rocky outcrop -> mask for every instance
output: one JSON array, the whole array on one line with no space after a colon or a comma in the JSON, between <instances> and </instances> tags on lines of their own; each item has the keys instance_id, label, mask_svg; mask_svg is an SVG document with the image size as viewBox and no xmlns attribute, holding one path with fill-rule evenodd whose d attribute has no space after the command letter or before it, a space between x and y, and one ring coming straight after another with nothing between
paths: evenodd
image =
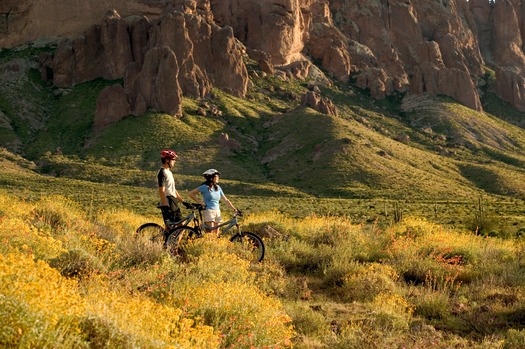
<instances>
[{"instance_id":1,"label":"rocky outcrop","mask_svg":"<svg viewBox=\"0 0 525 349\"><path fill-rule=\"evenodd\" d=\"M119 103L125 99L130 103L127 107L132 114L139 115L145 112L148 108L173 115L180 115L182 95L200 98L204 96L215 86L241 97L247 92L248 74L242 59L242 52L237 46L232 29L228 27L222 28L195 13L175 10L168 10L155 21L150 22L147 18L137 16L121 18L116 11L110 11L102 24L91 26L82 36L61 41L52 60L53 82L57 87L67 87L98 78L113 80L124 79L124 86L119 92L111 90L112 95L119 93ZM99 119L108 120L107 113L115 108L105 108L103 112L97 107ZM106 91L99 97L105 101L110 91Z\"/></svg>"},{"instance_id":2,"label":"rocky outcrop","mask_svg":"<svg viewBox=\"0 0 525 349\"><path fill-rule=\"evenodd\" d=\"M95 1L73 0L64 1L60 0L1 0L0 5L0 47L11 47L30 42L41 40L51 40L59 38L76 36L84 32L88 27L100 22L108 10L115 9L121 16L126 17L133 15L145 16L151 19L157 18L172 1L168 0L115 0Z\"/></svg>"},{"instance_id":3,"label":"rocky outcrop","mask_svg":"<svg viewBox=\"0 0 525 349\"><path fill-rule=\"evenodd\" d=\"M523 40L525 36L525 28L523 28L525 19L525 12L521 8L520 2L517 1L501 0L496 2L490 7L489 16L492 20L483 17L488 22L483 22L484 25L489 27L492 34L491 43L493 55L490 57L493 61L495 67L496 79L496 92L499 97L511 104L520 111L525 111L525 55L523 51Z\"/></svg>"},{"instance_id":4,"label":"rocky outcrop","mask_svg":"<svg viewBox=\"0 0 525 349\"><path fill-rule=\"evenodd\" d=\"M178 77L180 69L175 53L167 46L161 47L154 47L146 53L144 63L141 68L137 63L130 68L130 72L136 72L136 74L131 73L126 76L125 84L127 95L132 107L132 112L137 115L144 113L148 108L176 116L181 116L182 90L179 84Z\"/></svg>"},{"instance_id":5,"label":"rocky outcrop","mask_svg":"<svg viewBox=\"0 0 525 349\"><path fill-rule=\"evenodd\" d=\"M123 19L114 11L109 11L102 25L94 25L88 28L83 35L73 38L66 38L59 43L52 64L54 85L58 87L68 87L98 78L112 80L122 78L128 65L133 61L142 62L143 58L142 47L146 44L149 25L148 20L144 17L134 17Z\"/></svg>"},{"instance_id":6,"label":"rocky outcrop","mask_svg":"<svg viewBox=\"0 0 525 349\"><path fill-rule=\"evenodd\" d=\"M525 13L519 0L378 0L372 1L318 0L109 0L104 3L52 0L4 0L0 5L0 45L7 47L36 39L40 36L72 36L61 44L54 58L53 79L58 86L66 86L98 77L112 79L122 77L130 65L141 64L145 53L154 47L168 47L174 52L180 69L178 77L183 94L202 96L214 85L239 95L245 93L247 77L240 55L239 40L245 46L250 57L256 52L258 65L267 74L286 72L287 76L295 78L311 78L309 64L315 63L329 76L344 83L354 77L359 87L369 89L373 97L378 99L398 93L428 93L449 95L474 110L482 110L478 84L483 77L487 66L497 73L496 93L521 111L525 106L525 94L520 84L525 77L525 56L522 49L525 36ZM106 9L117 9L102 25L88 27L98 22ZM89 61L93 63L89 70L84 68Z\"/></svg>"},{"instance_id":7,"label":"rocky outcrop","mask_svg":"<svg viewBox=\"0 0 525 349\"><path fill-rule=\"evenodd\" d=\"M103 90L103 91L97 100L93 130L98 131L130 114L131 112L130 107L122 86L120 85L114 85Z\"/></svg>"},{"instance_id":8,"label":"rocky outcrop","mask_svg":"<svg viewBox=\"0 0 525 349\"><path fill-rule=\"evenodd\" d=\"M302 97L302 105L311 107L313 109L321 113L334 116L337 116L337 110L335 106L332 101L326 97L322 97L318 92L312 91L307 91Z\"/></svg>"},{"instance_id":9,"label":"rocky outcrop","mask_svg":"<svg viewBox=\"0 0 525 349\"><path fill-rule=\"evenodd\" d=\"M271 63L276 65L287 64L300 57L304 46L306 25L301 6L301 1L295 0L210 0L211 8L215 22L222 26L227 25L233 27L235 36L248 47L257 49L268 53L271 58Z\"/></svg>"}]
</instances>

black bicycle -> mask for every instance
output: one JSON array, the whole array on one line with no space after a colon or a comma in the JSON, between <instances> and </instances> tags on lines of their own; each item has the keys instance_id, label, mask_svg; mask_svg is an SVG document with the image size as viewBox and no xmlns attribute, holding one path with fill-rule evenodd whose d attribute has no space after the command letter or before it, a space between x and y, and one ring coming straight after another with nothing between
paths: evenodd
<instances>
[{"instance_id":1,"label":"black bicycle","mask_svg":"<svg viewBox=\"0 0 525 349\"><path fill-rule=\"evenodd\" d=\"M235 226L237 230L230 239L245 258L258 262L263 260L265 252L265 247L262 239L254 233L242 231L238 217L242 216L242 211L237 211L231 219L214 227L207 226L202 219L202 212L205 208L199 204L185 203L184 206L192 212L178 221L173 221L168 218L170 211L169 207L165 206L157 206L162 210L165 227L155 223L146 223L140 226L136 231L136 235L146 239L152 243L161 245L168 250L169 254L183 256L187 248L195 239L203 237L204 233L213 231L225 227L221 234L229 231Z\"/></svg>"},{"instance_id":2,"label":"black bicycle","mask_svg":"<svg viewBox=\"0 0 525 349\"><path fill-rule=\"evenodd\" d=\"M178 221L174 221L171 219L172 213L169 206L156 206L161 210L165 226L164 227L156 223L151 222L143 224L136 230L136 236L144 239L151 243L161 245L165 247L169 237L177 228L183 226L188 227L192 226L197 227L199 226L199 218L195 213L196 210L203 209L200 204L185 203L183 203L186 208L192 210L190 214ZM197 234L201 235L197 229L194 234ZM190 237L194 237L192 233Z\"/></svg>"}]
</instances>

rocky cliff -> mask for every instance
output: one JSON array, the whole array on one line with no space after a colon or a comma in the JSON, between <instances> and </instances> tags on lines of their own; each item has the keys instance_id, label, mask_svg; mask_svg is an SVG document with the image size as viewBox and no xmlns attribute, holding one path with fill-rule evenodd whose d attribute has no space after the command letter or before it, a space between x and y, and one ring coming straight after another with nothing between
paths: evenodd
<instances>
[{"instance_id":1,"label":"rocky cliff","mask_svg":"<svg viewBox=\"0 0 525 349\"><path fill-rule=\"evenodd\" d=\"M359 87L369 89L373 97L380 99L393 94L408 92L412 94L430 93L448 95L474 110L482 110L480 99L485 73L495 71L497 95L520 111L525 111L525 56L523 52L523 40L525 36L525 8L519 0L181 0L111 0L107 1L5 0L0 3L0 47L8 47L53 38L61 38L55 55L42 58L44 77L53 80L55 85L65 87L99 77L110 79L123 79L125 84L105 90L99 100L98 119L101 126L117 117L131 113L138 114L150 108L177 115L180 111L180 99L184 94L203 98L213 85L243 97L250 81L242 58L246 53L267 73L284 72L283 76L291 78L306 78L313 75L317 64L330 78L345 82L354 78Z\"/></svg>"}]
</instances>

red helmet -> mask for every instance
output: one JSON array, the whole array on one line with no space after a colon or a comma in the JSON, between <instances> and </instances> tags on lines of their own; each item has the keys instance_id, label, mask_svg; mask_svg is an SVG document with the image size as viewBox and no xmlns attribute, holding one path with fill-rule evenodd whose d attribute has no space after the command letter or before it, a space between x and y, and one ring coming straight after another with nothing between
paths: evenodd
<instances>
[{"instance_id":1,"label":"red helmet","mask_svg":"<svg viewBox=\"0 0 525 349\"><path fill-rule=\"evenodd\" d=\"M171 159L175 159L178 157L175 151L174 151L170 149L165 149L161 151L160 155L162 159L167 158L171 160Z\"/></svg>"}]
</instances>

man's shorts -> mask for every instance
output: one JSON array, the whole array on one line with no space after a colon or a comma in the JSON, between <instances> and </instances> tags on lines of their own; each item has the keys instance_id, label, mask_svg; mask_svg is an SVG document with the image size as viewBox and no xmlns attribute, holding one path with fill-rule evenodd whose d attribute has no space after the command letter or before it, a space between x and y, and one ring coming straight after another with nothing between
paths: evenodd
<instances>
[{"instance_id":1,"label":"man's shorts","mask_svg":"<svg viewBox=\"0 0 525 349\"><path fill-rule=\"evenodd\" d=\"M175 197L171 196L167 196L168 204L171 210L170 215L168 219L176 222L181 220L182 218L182 214L180 209L178 205L178 201Z\"/></svg>"},{"instance_id":2,"label":"man's shorts","mask_svg":"<svg viewBox=\"0 0 525 349\"><path fill-rule=\"evenodd\" d=\"M203 211L203 218L204 222L214 222L218 223L222 221L221 213L220 210L217 210L207 209Z\"/></svg>"}]
</instances>

